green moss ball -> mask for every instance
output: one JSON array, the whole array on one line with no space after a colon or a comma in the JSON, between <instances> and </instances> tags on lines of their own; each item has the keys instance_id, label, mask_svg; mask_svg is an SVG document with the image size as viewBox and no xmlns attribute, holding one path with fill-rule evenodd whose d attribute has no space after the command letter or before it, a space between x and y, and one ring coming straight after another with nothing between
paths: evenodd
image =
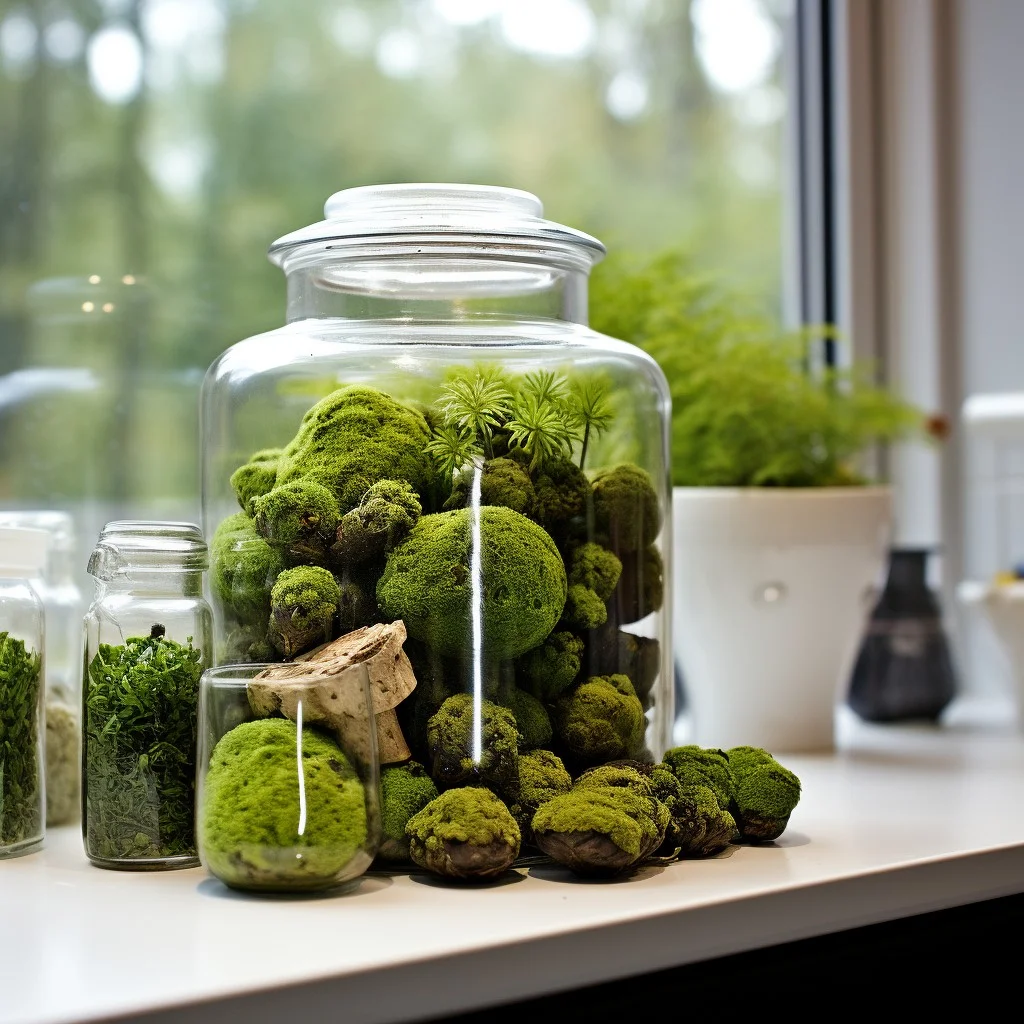
<instances>
[{"instance_id":1,"label":"green moss ball","mask_svg":"<svg viewBox=\"0 0 1024 1024\"><path fill-rule=\"evenodd\" d=\"M556 702L553 719L556 735L565 746L574 763L582 768L591 767L613 760L634 757L643 747L646 725L643 708L628 678L620 674L606 677L590 677Z\"/></svg>"},{"instance_id":2,"label":"green moss ball","mask_svg":"<svg viewBox=\"0 0 1024 1024\"><path fill-rule=\"evenodd\" d=\"M662 521L662 512L650 473L635 464L622 464L596 475L593 484L593 498L595 519L598 532L608 537L611 548L618 552L636 551L656 540Z\"/></svg>"},{"instance_id":3,"label":"green moss ball","mask_svg":"<svg viewBox=\"0 0 1024 1024\"><path fill-rule=\"evenodd\" d=\"M377 586L377 599L383 613L391 619L402 618L411 637L422 641L442 655L463 656L474 650L472 611L474 605L473 550L479 546L480 566L482 654L493 660L512 659L541 643L557 623L566 601L566 578L563 561L551 537L533 521L506 507L489 506L479 509L479 538L474 537L473 510L463 509L422 516L407 536L388 556L385 569Z\"/></svg>"},{"instance_id":4,"label":"green moss ball","mask_svg":"<svg viewBox=\"0 0 1024 1024\"><path fill-rule=\"evenodd\" d=\"M216 529L211 542L211 588L214 596L239 623L264 626L270 611L270 595L275 580L285 566L283 559L257 532L253 520L242 511L225 518Z\"/></svg>"},{"instance_id":5,"label":"green moss ball","mask_svg":"<svg viewBox=\"0 0 1024 1024\"><path fill-rule=\"evenodd\" d=\"M408 820L438 796L437 788L424 766L415 759L401 764L382 767L380 777L382 840L377 856L383 861L407 861L410 857L406 827Z\"/></svg>"},{"instance_id":6,"label":"green moss ball","mask_svg":"<svg viewBox=\"0 0 1024 1024\"><path fill-rule=\"evenodd\" d=\"M801 786L799 778L764 749L749 746L737 746L726 751L734 779L732 811L743 838L752 842L772 841L780 836L787 826L790 816L800 800Z\"/></svg>"},{"instance_id":7,"label":"green moss ball","mask_svg":"<svg viewBox=\"0 0 1024 1024\"><path fill-rule=\"evenodd\" d=\"M715 794L721 808L728 809L732 801L735 782L729 756L721 749L702 747L698 745L689 744L674 747L665 751L662 760L669 767L684 786L701 785L709 787Z\"/></svg>"},{"instance_id":8,"label":"green moss ball","mask_svg":"<svg viewBox=\"0 0 1024 1024\"><path fill-rule=\"evenodd\" d=\"M383 479L404 479L421 495L429 490L436 478L433 462L425 450L430 438L430 430L422 414L379 390L361 385L350 385L337 390L316 403L305 415L296 436L280 457L276 479L277 486L301 479L319 483L333 492L342 513L354 508L371 484Z\"/></svg>"},{"instance_id":9,"label":"green moss ball","mask_svg":"<svg viewBox=\"0 0 1024 1024\"><path fill-rule=\"evenodd\" d=\"M244 723L227 732L215 745L204 781L198 821L199 848L204 864L220 879L233 887L275 889L318 888L358 873L370 864L367 849L371 844L364 786L340 747L330 737L311 727L302 728L302 759L297 758L297 725L285 719L271 718ZM301 821L300 794L305 796L305 821ZM301 790L296 765L302 765Z\"/></svg>"},{"instance_id":10,"label":"green moss ball","mask_svg":"<svg viewBox=\"0 0 1024 1024\"><path fill-rule=\"evenodd\" d=\"M283 450L278 448L267 448L256 452L250 457L249 461L236 469L230 478L230 484L243 511L252 514L251 504L254 499L267 493L276 485L278 462Z\"/></svg>"}]
</instances>

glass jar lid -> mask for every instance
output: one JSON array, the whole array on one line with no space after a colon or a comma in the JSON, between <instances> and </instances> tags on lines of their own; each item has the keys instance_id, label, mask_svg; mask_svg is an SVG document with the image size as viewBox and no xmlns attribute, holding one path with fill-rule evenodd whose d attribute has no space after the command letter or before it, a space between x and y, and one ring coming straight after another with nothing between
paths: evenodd
<instances>
[{"instance_id":1,"label":"glass jar lid","mask_svg":"<svg viewBox=\"0 0 1024 1024\"><path fill-rule=\"evenodd\" d=\"M208 565L208 547L198 524L183 522L123 520L106 523L88 562L88 573L100 580L109 580L133 570L176 572L205 570Z\"/></svg>"},{"instance_id":2,"label":"glass jar lid","mask_svg":"<svg viewBox=\"0 0 1024 1024\"><path fill-rule=\"evenodd\" d=\"M604 243L584 232L544 219L542 201L534 194L514 188L456 183L411 183L352 187L335 193L324 204L325 219L278 238L269 248L270 260L281 267L295 251L317 251L370 243L375 239L422 241L508 242L548 250L554 248L568 251L590 266L605 255Z\"/></svg>"}]
</instances>

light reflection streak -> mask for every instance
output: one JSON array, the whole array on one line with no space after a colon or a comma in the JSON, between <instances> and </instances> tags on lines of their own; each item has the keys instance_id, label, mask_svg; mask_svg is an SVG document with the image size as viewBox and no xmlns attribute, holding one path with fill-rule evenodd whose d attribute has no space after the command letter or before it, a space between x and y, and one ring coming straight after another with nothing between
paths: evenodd
<instances>
[{"instance_id":1,"label":"light reflection streak","mask_svg":"<svg viewBox=\"0 0 1024 1024\"><path fill-rule=\"evenodd\" d=\"M481 489L482 465L474 464L470 499L470 560L473 693L472 754L474 763L479 764L482 759L483 648L482 617L483 597L481 515Z\"/></svg>"},{"instance_id":2,"label":"light reflection streak","mask_svg":"<svg viewBox=\"0 0 1024 1024\"><path fill-rule=\"evenodd\" d=\"M305 832L307 811L303 764L302 738L303 734L303 706L300 699L297 704L296 727L297 731L296 736L297 762L299 802L299 820L297 834L301 837Z\"/></svg>"}]
</instances>

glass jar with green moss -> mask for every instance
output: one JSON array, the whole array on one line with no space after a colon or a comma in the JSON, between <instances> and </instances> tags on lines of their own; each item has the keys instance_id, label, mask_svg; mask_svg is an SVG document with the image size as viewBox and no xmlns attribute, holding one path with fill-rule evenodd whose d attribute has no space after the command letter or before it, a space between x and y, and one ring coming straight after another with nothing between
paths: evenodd
<instances>
[{"instance_id":1,"label":"glass jar with green moss","mask_svg":"<svg viewBox=\"0 0 1024 1024\"><path fill-rule=\"evenodd\" d=\"M87 566L96 583L95 596L85 616L82 733L82 830L86 854L96 866L134 871L198 866L194 827L197 719L201 674L211 661L213 644L212 611L204 595L204 574L208 564L208 549L199 525L175 522L117 521L104 526Z\"/></svg>"},{"instance_id":2,"label":"glass jar with green moss","mask_svg":"<svg viewBox=\"0 0 1024 1024\"><path fill-rule=\"evenodd\" d=\"M41 846L45 833L44 705L45 610L34 585L44 568L50 536L43 530L24 527L0 527L0 858L29 852Z\"/></svg>"},{"instance_id":3,"label":"glass jar with green moss","mask_svg":"<svg viewBox=\"0 0 1024 1024\"><path fill-rule=\"evenodd\" d=\"M344 888L365 873L375 858L381 837L377 732L367 666L356 662L333 672L302 664L251 664L208 668L201 680L196 818L200 862L230 888L265 892L320 891Z\"/></svg>"},{"instance_id":4,"label":"glass jar with green moss","mask_svg":"<svg viewBox=\"0 0 1024 1024\"><path fill-rule=\"evenodd\" d=\"M290 662L374 623L401 623L416 686L388 711L396 720L380 753L382 765L416 762L440 789L486 786L505 804L515 803L519 755L546 750L574 775L619 758L655 762L670 742L674 714L668 607L671 528L668 448L670 397L660 366L639 348L587 328L589 272L606 251L596 237L545 219L539 198L514 189L451 183L347 188L327 200L324 220L275 240L268 253L287 278L287 324L229 347L207 372L201 397L204 527L211 542L211 588L218 663Z\"/></svg>"}]
</instances>

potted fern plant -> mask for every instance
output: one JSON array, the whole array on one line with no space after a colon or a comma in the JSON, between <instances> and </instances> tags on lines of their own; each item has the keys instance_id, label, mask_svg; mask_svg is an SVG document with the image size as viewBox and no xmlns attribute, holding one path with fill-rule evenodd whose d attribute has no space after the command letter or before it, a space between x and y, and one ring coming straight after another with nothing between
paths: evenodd
<instances>
[{"instance_id":1,"label":"potted fern plant","mask_svg":"<svg viewBox=\"0 0 1024 1024\"><path fill-rule=\"evenodd\" d=\"M677 721L677 736L707 746L757 745L773 751L819 751L834 747L834 720L871 606L870 598L884 573L892 524L892 489L864 473L862 456L876 443L910 437L925 422L921 412L871 381L864 370L810 369L808 356L823 331L786 331L711 278L695 273L684 255L669 252L649 260L613 256L593 274L590 322L595 329L637 343L659 362L670 383L672 395L673 556L672 579L674 648L687 702Z\"/></svg>"}]
</instances>

